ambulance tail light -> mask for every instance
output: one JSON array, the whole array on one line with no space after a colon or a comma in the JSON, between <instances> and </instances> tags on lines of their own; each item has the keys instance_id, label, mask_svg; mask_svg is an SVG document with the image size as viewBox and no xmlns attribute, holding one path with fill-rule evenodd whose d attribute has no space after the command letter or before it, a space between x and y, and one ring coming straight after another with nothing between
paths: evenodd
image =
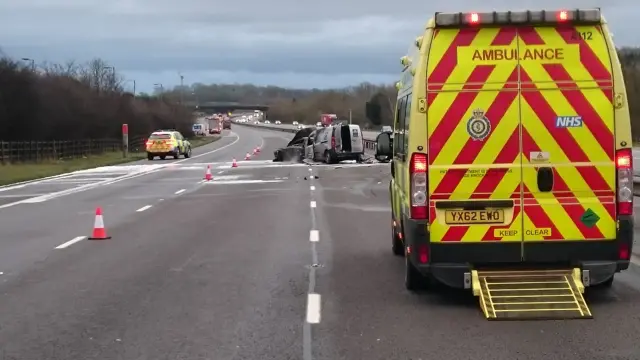
<instances>
[{"instance_id":1,"label":"ambulance tail light","mask_svg":"<svg viewBox=\"0 0 640 360\"><path fill-rule=\"evenodd\" d=\"M334 149L336 148L336 140L335 135L332 135L331 140L331 148Z\"/></svg>"},{"instance_id":2,"label":"ambulance tail light","mask_svg":"<svg viewBox=\"0 0 640 360\"><path fill-rule=\"evenodd\" d=\"M413 153L411 158L409 167L410 173L411 208L410 210L412 219L422 220L427 219L428 211L428 201L427 194L428 190L427 171L427 155L423 153Z\"/></svg>"},{"instance_id":3,"label":"ambulance tail light","mask_svg":"<svg viewBox=\"0 0 640 360\"><path fill-rule=\"evenodd\" d=\"M419 262L423 264L425 264L429 262L429 256L428 247L426 244L422 244L418 246L418 252Z\"/></svg>"},{"instance_id":4,"label":"ambulance tail light","mask_svg":"<svg viewBox=\"0 0 640 360\"><path fill-rule=\"evenodd\" d=\"M479 13L475 12L467 13L436 13L435 18L435 26L443 28L449 27L456 28L468 26L489 25L524 25L569 23L590 24L597 24L601 23L601 11L598 7L594 9L556 10L520 11L487 12Z\"/></svg>"},{"instance_id":5,"label":"ambulance tail light","mask_svg":"<svg viewBox=\"0 0 640 360\"><path fill-rule=\"evenodd\" d=\"M630 253L629 244L624 242L620 242L618 250L619 254L619 260L629 260L630 258Z\"/></svg>"},{"instance_id":6,"label":"ambulance tail light","mask_svg":"<svg viewBox=\"0 0 640 360\"><path fill-rule=\"evenodd\" d=\"M616 151L616 155L617 185L617 211L618 215L633 215L633 158L631 149L621 149Z\"/></svg>"}]
</instances>

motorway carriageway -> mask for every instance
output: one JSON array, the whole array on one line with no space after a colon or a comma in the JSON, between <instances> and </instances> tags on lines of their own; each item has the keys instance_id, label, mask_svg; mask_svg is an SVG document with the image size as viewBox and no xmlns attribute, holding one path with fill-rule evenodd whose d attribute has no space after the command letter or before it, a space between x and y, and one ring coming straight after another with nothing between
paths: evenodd
<instances>
[{"instance_id":1,"label":"motorway carriageway","mask_svg":"<svg viewBox=\"0 0 640 360\"><path fill-rule=\"evenodd\" d=\"M587 298L596 319L583 321L489 322L481 315L476 299L470 293L443 289L438 293L410 294L403 287L403 260L391 254L388 194L389 164L290 166L270 163L274 149L286 143L291 134L234 125L234 131L215 143L197 149L192 159L145 161L112 168L102 168L0 189L0 359L128 359L253 359L257 360L316 359L489 359L494 360L557 359L640 359L640 271L636 266L617 276L613 289L588 293ZM109 240L89 241L96 206L102 207ZM262 144L262 151L249 162L240 162L245 153ZM207 165L212 165L214 182L201 182ZM228 166L234 157L240 161L238 169Z\"/></svg>"}]
</instances>

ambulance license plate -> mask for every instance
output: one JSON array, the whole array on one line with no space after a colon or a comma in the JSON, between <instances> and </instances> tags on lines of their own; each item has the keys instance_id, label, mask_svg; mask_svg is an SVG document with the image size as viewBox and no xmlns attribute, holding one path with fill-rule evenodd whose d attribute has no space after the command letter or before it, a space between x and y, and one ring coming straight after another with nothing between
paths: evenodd
<instances>
[{"instance_id":1,"label":"ambulance license plate","mask_svg":"<svg viewBox=\"0 0 640 360\"><path fill-rule=\"evenodd\" d=\"M500 224L504 223L504 209L496 209L494 210L445 210L445 220L446 224L464 225L471 224Z\"/></svg>"}]
</instances>

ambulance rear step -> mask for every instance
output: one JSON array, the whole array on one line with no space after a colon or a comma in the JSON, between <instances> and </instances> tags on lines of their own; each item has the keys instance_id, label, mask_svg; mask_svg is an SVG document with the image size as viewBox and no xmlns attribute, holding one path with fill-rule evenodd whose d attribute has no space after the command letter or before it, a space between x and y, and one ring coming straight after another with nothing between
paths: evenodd
<instances>
[{"instance_id":1,"label":"ambulance rear step","mask_svg":"<svg viewBox=\"0 0 640 360\"><path fill-rule=\"evenodd\" d=\"M470 276L471 287L475 296L479 297L480 306L486 318L490 320L540 320L563 319L592 319L592 314L583 297L584 289L583 278L588 285L588 271L583 272L578 268L561 270L502 270L496 271L474 270L470 273L465 274L466 281Z\"/></svg>"}]
</instances>

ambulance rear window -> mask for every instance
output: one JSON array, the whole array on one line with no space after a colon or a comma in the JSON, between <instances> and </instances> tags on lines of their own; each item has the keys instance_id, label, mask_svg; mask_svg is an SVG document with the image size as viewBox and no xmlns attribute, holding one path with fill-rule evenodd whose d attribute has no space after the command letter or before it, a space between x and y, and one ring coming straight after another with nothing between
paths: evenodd
<instances>
[{"instance_id":1,"label":"ambulance rear window","mask_svg":"<svg viewBox=\"0 0 640 360\"><path fill-rule=\"evenodd\" d=\"M160 139L171 139L171 135L169 134L157 134L155 133L150 135L149 139L153 140Z\"/></svg>"}]
</instances>

